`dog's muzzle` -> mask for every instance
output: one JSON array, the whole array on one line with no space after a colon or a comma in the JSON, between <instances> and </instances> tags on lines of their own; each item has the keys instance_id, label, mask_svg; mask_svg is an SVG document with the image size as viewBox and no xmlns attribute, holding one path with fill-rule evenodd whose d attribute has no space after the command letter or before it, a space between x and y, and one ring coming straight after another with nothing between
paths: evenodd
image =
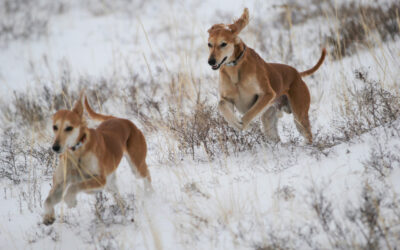
<instances>
[{"instance_id":1,"label":"dog's muzzle","mask_svg":"<svg viewBox=\"0 0 400 250\"><path fill-rule=\"evenodd\" d=\"M218 70L222 64L226 61L227 57L223 57L225 58L218 64L216 64L216 60L213 58L208 61L209 65L212 66L213 71L214 70Z\"/></svg>"},{"instance_id":2,"label":"dog's muzzle","mask_svg":"<svg viewBox=\"0 0 400 250\"><path fill-rule=\"evenodd\" d=\"M52 150L57 153L59 153L61 148L59 144L55 144L52 146Z\"/></svg>"},{"instance_id":3,"label":"dog's muzzle","mask_svg":"<svg viewBox=\"0 0 400 250\"><path fill-rule=\"evenodd\" d=\"M212 59L211 57L208 61L208 63L210 66L214 66L216 63L216 59L212 57Z\"/></svg>"}]
</instances>

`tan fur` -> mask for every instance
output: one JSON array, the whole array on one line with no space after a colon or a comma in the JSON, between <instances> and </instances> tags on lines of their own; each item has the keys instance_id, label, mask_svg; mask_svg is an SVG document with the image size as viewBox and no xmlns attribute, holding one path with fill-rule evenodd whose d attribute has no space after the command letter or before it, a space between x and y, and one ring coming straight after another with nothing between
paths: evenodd
<instances>
[{"instance_id":1,"label":"tan fur","mask_svg":"<svg viewBox=\"0 0 400 250\"><path fill-rule=\"evenodd\" d=\"M53 149L58 149L60 164L56 169L53 176L53 186L44 204L45 212L43 220L44 224L48 225L53 223L55 219L54 212L54 206L61 201L64 194L64 200L70 208L76 206L76 195L82 191L88 192L100 190L107 184L107 180L114 181L115 177L115 171L125 153L134 173L139 173L140 177L145 178L145 182L147 190L152 190L151 183L151 178L145 161L147 152L147 148L145 139L142 133L131 121L110 116L105 116L94 112L89 105L85 97L85 105L90 117L104 121L95 129L88 128L83 117L82 94L80 98L75 104L72 110L61 110L55 113L53 117L53 125L55 136ZM72 149L82 138L84 138L82 146L73 150ZM71 145L67 143L71 140L72 133L78 135ZM115 183L110 183L112 191L118 193ZM64 130L69 126L74 128L70 131Z\"/></svg>"},{"instance_id":2,"label":"tan fur","mask_svg":"<svg viewBox=\"0 0 400 250\"><path fill-rule=\"evenodd\" d=\"M219 107L220 112L229 124L239 129L246 129L251 121L261 115L266 134L274 141L279 141L279 137L277 134L276 123L281 110L291 113L293 111L295 123L301 134L307 139L308 143L312 143L312 136L309 122L308 113L310 102L310 96L308 88L301 77L314 73L321 65L325 57L326 52L324 48L321 57L316 65L312 68L306 71L300 73L294 68L288 65L265 62L254 50L246 46L238 36L239 32L249 23L249 13L247 7L240 18L232 24L228 25L220 24L213 25L208 31L209 35L208 41L210 50L209 63L215 69L219 69L220 74L219 85L220 98ZM234 107L244 116L239 120L234 114ZM230 62L234 62L239 58L236 65L228 66Z\"/></svg>"}]
</instances>

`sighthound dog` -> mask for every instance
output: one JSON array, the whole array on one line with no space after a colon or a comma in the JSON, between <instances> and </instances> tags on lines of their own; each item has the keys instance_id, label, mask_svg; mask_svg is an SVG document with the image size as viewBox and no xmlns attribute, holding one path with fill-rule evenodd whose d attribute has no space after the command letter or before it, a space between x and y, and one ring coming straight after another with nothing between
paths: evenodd
<instances>
[{"instance_id":1,"label":"sighthound dog","mask_svg":"<svg viewBox=\"0 0 400 250\"><path fill-rule=\"evenodd\" d=\"M277 123L282 111L293 113L296 126L299 131L306 139L308 143L312 144L312 137L308 114L310 103L310 93L302 78L313 73L321 66L326 54L326 50L322 49L322 54L315 67L300 73L294 68L285 64L267 63L252 49L248 47L238 36L240 32L249 22L249 13L246 7L241 17L231 25L215 24L208 31L209 35L208 42L210 54L208 61L213 70L220 70L219 86L220 100L218 107L221 114L230 125L242 130L246 129L251 121L261 115L265 133L274 142L280 141L277 129ZM239 120L234 114L234 107L244 116Z\"/></svg>"},{"instance_id":2,"label":"sighthound dog","mask_svg":"<svg viewBox=\"0 0 400 250\"><path fill-rule=\"evenodd\" d=\"M117 188L115 172L121 160L123 155L125 155L135 175L144 178L145 190L150 191L152 190L150 174L145 161L147 152L147 147L145 139L142 133L131 121L110 116L102 115L94 112L89 105L85 97L85 107L90 117L94 119L103 121L95 130L87 127L83 116L82 93L76 102L72 110L60 110L53 115L53 127L55 139L52 148L56 153L60 154L60 163L57 167L53 175L53 185L44 204L45 211L43 221L45 225L52 224L55 220L54 206L61 201L64 194L64 200L69 207L77 206L76 196L80 191L91 192L101 190L107 183L107 188L112 192L117 202L118 202L119 193Z\"/></svg>"}]
</instances>

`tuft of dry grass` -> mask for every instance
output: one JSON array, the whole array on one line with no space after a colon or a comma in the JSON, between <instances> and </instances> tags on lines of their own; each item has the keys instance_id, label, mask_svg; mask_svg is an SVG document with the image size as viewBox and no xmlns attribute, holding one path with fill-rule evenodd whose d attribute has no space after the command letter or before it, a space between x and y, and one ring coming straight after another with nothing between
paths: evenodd
<instances>
[{"instance_id":1,"label":"tuft of dry grass","mask_svg":"<svg viewBox=\"0 0 400 250\"><path fill-rule=\"evenodd\" d=\"M1 135L0 162L0 178L7 178L17 184L24 180L28 180L26 174L30 173L34 164L40 164L43 175L48 177L52 174L51 170L54 162L54 155L50 148L37 144L33 146L29 144L29 140L14 130L10 129L6 129Z\"/></svg>"},{"instance_id":2,"label":"tuft of dry grass","mask_svg":"<svg viewBox=\"0 0 400 250\"><path fill-rule=\"evenodd\" d=\"M343 131L343 135L347 138L351 138L355 135L359 135L379 126L392 123L394 121L400 116L400 97L395 93L384 88L383 83L371 79L366 71L360 70L355 70L355 77L356 81L343 92L344 105L341 111L343 120L337 129Z\"/></svg>"},{"instance_id":3,"label":"tuft of dry grass","mask_svg":"<svg viewBox=\"0 0 400 250\"><path fill-rule=\"evenodd\" d=\"M34 95L16 93L11 104L2 107L4 124L16 122L18 126L26 128L36 123L33 134L45 129L45 125L51 114L60 108L70 108L80 91L75 86L85 86L87 95L96 109L103 113L116 112L122 116L139 122L146 133L159 132L177 145L180 159L185 157L203 161L212 161L227 155L248 151L267 143L259 123L255 123L248 131L238 131L230 127L219 114L213 96L206 92L207 86L201 89L204 79L196 79L187 73L177 72L161 83L141 79L138 74L132 73L128 76L122 76L117 72L110 76L72 78L70 70L66 68L58 79L53 79L58 88L41 85L40 81L35 83L38 89ZM326 244L321 245L321 238L326 239L331 248L340 249L358 248L363 249L394 248L399 240L400 211L398 198L392 199L386 194L377 192L377 188L366 184L362 191L354 194L362 202L358 205L348 204L345 215L325 189L311 188L307 194L309 210L316 216L300 227L283 225L282 234L266 227L262 217L252 220L249 231L239 229L240 225L231 232L236 245L244 244L259 249L298 249L305 247L316 249L326 248ZM381 126L389 126L399 119L400 110L398 93L387 90L382 82L373 80L363 70L357 70L351 86L343 90L342 109L338 118L330 124L337 132L332 134L316 134L313 148L299 148L306 153L321 150L325 154L327 148L352 139ZM27 138L9 130L2 135L2 148L0 152L0 178L6 178L18 183L26 180L33 162L38 169L43 171L45 178L49 177L55 159L48 147L39 141L31 145L23 145ZM361 8L354 14L347 6L337 8L327 5L332 10L349 17L344 18L339 31L332 31L332 49L341 48L336 53L342 55L354 53L352 46L371 42L371 32L377 32L384 41L397 38L398 30L390 22L393 12L388 20L382 10L375 10L374 23L367 23ZM241 212L242 204L233 201L221 205L221 216L216 229L210 219L191 210L189 223L193 228L178 225L177 232L190 234L192 245L200 230L217 229L225 230L231 226L229 218L233 214ZM327 15L324 6L311 11L299 5L293 7L285 6L284 22L288 23L288 41L285 32L280 35L280 54L289 61L293 54L290 30L293 25ZM366 173L377 173L383 183L392 170L400 165L395 149L389 149L378 143L364 164ZM122 216L121 208L115 205L109 205L109 196L99 192L96 197L94 225L127 224L131 222ZM109 249L118 248L120 243L110 231L98 232L92 228L91 239L97 247ZM253 26L257 41L261 41L261 51L269 54L268 48L277 46L268 36L268 32L258 32L267 29L268 25L262 22L262 18L255 17ZM291 186L284 186L273 193L276 198L289 202L300 198ZM104 3L92 10L94 15L105 15L122 7L125 0L120 0L115 3ZM184 192L211 200L213 196L202 192L195 182L190 182L183 186ZM264 148L275 157L283 152L290 155L296 146L281 146ZM266 232L261 241L246 237L257 223ZM162 247L161 233L150 225L155 245ZM22 192L21 197L31 203L28 193ZM156 153L171 155L163 144L165 150ZM288 156L290 161L296 162L298 156ZM297 144L295 138L290 138L290 143ZM364 31L359 34L351 34L356 30ZM305 12L299 15L297 10ZM356 239L353 235L362 235Z\"/></svg>"},{"instance_id":4,"label":"tuft of dry grass","mask_svg":"<svg viewBox=\"0 0 400 250\"><path fill-rule=\"evenodd\" d=\"M339 59L343 56L348 56L353 54L357 51L357 47L369 48L378 45L377 42L372 39L375 33L380 40L379 42L393 41L400 35L398 23L400 8L400 3L393 2L389 5L380 5L376 7L372 6L360 6L353 3L341 5L336 11L338 14L337 18L340 24L337 31L332 30L332 35L326 36L326 43L330 45L332 49L332 54L334 59Z\"/></svg>"},{"instance_id":5,"label":"tuft of dry grass","mask_svg":"<svg viewBox=\"0 0 400 250\"><path fill-rule=\"evenodd\" d=\"M355 70L355 79L352 84L343 89L341 100L343 104L339 111L340 115L333 121L331 126L335 129L335 133L328 135L321 135L317 132L315 136L314 145L321 150L328 148L343 142L346 142L369 131L380 126L389 126L400 117L400 97L397 93L384 88L384 84L369 77L367 72L361 69Z\"/></svg>"},{"instance_id":6,"label":"tuft of dry grass","mask_svg":"<svg viewBox=\"0 0 400 250\"><path fill-rule=\"evenodd\" d=\"M47 35L50 17L55 14L60 14L65 11L66 3L62 1L50 1L46 2L35 0L2 0L0 3L0 45L6 45L10 42L16 40L36 39L41 37Z\"/></svg>"},{"instance_id":7,"label":"tuft of dry grass","mask_svg":"<svg viewBox=\"0 0 400 250\"><path fill-rule=\"evenodd\" d=\"M398 38L400 34L399 19L400 7L400 3L395 2L376 5L366 5L359 3L352 2L348 3L343 3L338 6L328 1L313 0L311 5L296 3L277 6L280 13L277 18L275 24L281 26L289 31L292 26L303 24L306 22L313 21L318 18L324 18L336 20L337 24L330 29L330 34L325 37L322 43L330 46L330 53L334 59L339 60L343 57L352 55L357 52L358 48L370 49L370 47L380 45L381 42L392 41Z\"/></svg>"},{"instance_id":8,"label":"tuft of dry grass","mask_svg":"<svg viewBox=\"0 0 400 250\"><path fill-rule=\"evenodd\" d=\"M210 160L219 155L228 155L253 149L256 146L267 142L266 138L258 123L246 131L239 131L229 126L221 116L215 106L208 105L206 100L198 101L194 108L188 112L183 112L179 110L171 108L167 115L166 121L166 125L174 134L179 144L179 150L183 153L189 153L195 160L196 153L201 150L205 151Z\"/></svg>"}]
</instances>

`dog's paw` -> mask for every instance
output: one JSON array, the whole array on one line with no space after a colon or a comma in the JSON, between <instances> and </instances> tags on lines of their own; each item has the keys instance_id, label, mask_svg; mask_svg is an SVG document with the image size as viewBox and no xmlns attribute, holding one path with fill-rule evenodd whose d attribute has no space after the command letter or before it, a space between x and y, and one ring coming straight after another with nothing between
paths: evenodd
<instances>
[{"instance_id":1,"label":"dog's paw","mask_svg":"<svg viewBox=\"0 0 400 250\"><path fill-rule=\"evenodd\" d=\"M241 130L244 131L248 129L249 127L249 125L250 123L246 121L243 121L242 119L241 124Z\"/></svg>"},{"instance_id":2,"label":"dog's paw","mask_svg":"<svg viewBox=\"0 0 400 250\"><path fill-rule=\"evenodd\" d=\"M146 186L144 189L146 195L150 196L155 192L152 186L150 185L151 186Z\"/></svg>"},{"instance_id":3,"label":"dog's paw","mask_svg":"<svg viewBox=\"0 0 400 250\"><path fill-rule=\"evenodd\" d=\"M46 214L45 216L44 214L43 220L43 224L47 226L53 224L55 220L55 219L54 215L50 214Z\"/></svg>"},{"instance_id":4,"label":"dog's paw","mask_svg":"<svg viewBox=\"0 0 400 250\"><path fill-rule=\"evenodd\" d=\"M242 128L243 131L249 128L249 125L251 121L247 115L245 114L242 118L241 120Z\"/></svg>"},{"instance_id":5,"label":"dog's paw","mask_svg":"<svg viewBox=\"0 0 400 250\"><path fill-rule=\"evenodd\" d=\"M77 203L76 197L73 195L67 195L64 200L64 201L67 205L69 208L73 208L76 207Z\"/></svg>"},{"instance_id":6,"label":"dog's paw","mask_svg":"<svg viewBox=\"0 0 400 250\"><path fill-rule=\"evenodd\" d=\"M228 122L229 125L234 128L240 131L241 131L243 127L243 123L237 119L236 120Z\"/></svg>"},{"instance_id":7,"label":"dog's paw","mask_svg":"<svg viewBox=\"0 0 400 250\"><path fill-rule=\"evenodd\" d=\"M243 130L243 123L240 121L238 121L233 124L235 128L239 130Z\"/></svg>"}]
</instances>

